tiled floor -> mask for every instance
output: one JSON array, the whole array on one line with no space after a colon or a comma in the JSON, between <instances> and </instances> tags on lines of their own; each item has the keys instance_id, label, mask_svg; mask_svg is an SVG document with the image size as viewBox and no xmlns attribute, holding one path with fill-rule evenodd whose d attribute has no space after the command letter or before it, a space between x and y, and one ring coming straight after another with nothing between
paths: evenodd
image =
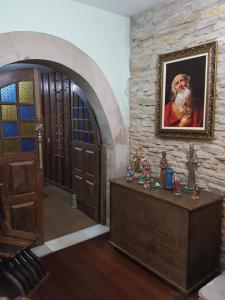
<instances>
[{"instance_id":1,"label":"tiled floor","mask_svg":"<svg viewBox=\"0 0 225 300\"><path fill-rule=\"evenodd\" d=\"M41 257L54 252L61 249L68 247L81 242L92 238L110 231L109 230L109 228L110 227L99 224L87 228L61 237L46 242L42 245L34 248L32 250L37 256Z\"/></svg>"}]
</instances>

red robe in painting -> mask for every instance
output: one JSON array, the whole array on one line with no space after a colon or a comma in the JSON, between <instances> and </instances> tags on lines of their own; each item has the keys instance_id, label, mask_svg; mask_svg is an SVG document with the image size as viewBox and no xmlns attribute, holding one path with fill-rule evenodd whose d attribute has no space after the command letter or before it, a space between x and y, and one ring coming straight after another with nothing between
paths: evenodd
<instances>
[{"instance_id":1,"label":"red robe in painting","mask_svg":"<svg viewBox=\"0 0 225 300\"><path fill-rule=\"evenodd\" d=\"M179 120L174 112L173 113L172 106L172 101L170 101L167 105L166 103L164 114L164 126L169 127L178 127L180 120L180 118ZM191 124L187 127L202 127L203 125L203 110L199 107L195 106L194 108L193 106L192 120Z\"/></svg>"}]
</instances>

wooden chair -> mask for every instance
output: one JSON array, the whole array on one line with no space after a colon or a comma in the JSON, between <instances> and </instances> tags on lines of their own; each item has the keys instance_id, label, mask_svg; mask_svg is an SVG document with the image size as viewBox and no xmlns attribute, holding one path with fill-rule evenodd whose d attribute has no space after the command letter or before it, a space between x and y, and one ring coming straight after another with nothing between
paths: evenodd
<instances>
[{"instance_id":1,"label":"wooden chair","mask_svg":"<svg viewBox=\"0 0 225 300\"><path fill-rule=\"evenodd\" d=\"M12 229L7 218L6 206L1 196L3 187L3 186L0 182L0 271L4 276L15 288L17 292L16 296L29 296L33 294L39 287L42 282L47 278L47 274L40 260L30 249L30 248L35 241L37 237L35 234L26 232L19 230Z\"/></svg>"}]
</instances>

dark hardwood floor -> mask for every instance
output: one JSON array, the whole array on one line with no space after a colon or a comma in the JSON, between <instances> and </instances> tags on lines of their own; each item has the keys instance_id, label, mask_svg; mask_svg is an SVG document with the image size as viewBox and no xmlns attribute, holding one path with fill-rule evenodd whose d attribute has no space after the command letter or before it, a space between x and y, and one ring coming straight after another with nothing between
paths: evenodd
<instances>
[{"instance_id":1,"label":"dark hardwood floor","mask_svg":"<svg viewBox=\"0 0 225 300\"><path fill-rule=\"evenodd\" d=\"M46 268L50 273L49 279L42 286L38 293L30 299L35 300L106 300L136 300L178 300L189 299L194 300L198 299L197 293L189 297L184 297L176 290L170 286L151 272L140 266L126 256L115 249L105 241L106 237L98 237L51 254L42 259Z\"/></svg>"}]
</instances>

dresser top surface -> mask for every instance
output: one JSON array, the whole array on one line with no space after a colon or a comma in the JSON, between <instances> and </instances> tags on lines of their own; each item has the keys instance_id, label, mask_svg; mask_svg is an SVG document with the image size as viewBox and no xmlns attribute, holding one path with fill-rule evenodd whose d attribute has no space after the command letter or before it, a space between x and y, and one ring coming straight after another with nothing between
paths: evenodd
<instances>
[{"instance_id":1,"label":"dresser top surface","mask_svg":"<svg viewBox=\"0 0 225 300\"><path fill-rule=\"evenodd\" d=\"M209 205L216 202L222 201L223 196L215 193L204 190L200 190L199 199L195 200L191 199L191 191L182 191L182 195L178 196L174 195L172 191L169 191L161 188L157 189L150 189L146 190L143 185L144 184L139 184L137 180L133 180L132 182L129 182L123 177L117 178L110 180L111 184L114 184L143 194L147 196L150 196L163 201L168 202L172 204L183 208L190 211L198 209L204 206Z\"/></svg>"}]
</instances>

